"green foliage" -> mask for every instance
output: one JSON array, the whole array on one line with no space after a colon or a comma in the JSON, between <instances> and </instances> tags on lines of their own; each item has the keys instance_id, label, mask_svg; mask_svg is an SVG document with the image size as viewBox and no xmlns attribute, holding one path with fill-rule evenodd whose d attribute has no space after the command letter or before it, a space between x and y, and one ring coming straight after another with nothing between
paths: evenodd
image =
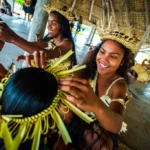
<instances>
[{"instance_id":1,"label":"green foliage","mask_svg":"<svg viewBox=\"0 0 150 150\"><path fill-rule=\"evenodd\" d=\"M23 5L24 1L25 0L15 0L15 2L20 4Z\"/></svg>"}]
</instances>

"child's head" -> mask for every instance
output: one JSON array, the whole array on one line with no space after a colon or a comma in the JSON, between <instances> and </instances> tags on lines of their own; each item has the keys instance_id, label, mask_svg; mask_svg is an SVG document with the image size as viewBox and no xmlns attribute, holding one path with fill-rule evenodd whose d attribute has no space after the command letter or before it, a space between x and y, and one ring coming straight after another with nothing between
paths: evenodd
<instances>
[{"instance_id":1,"label":"child's head","mask_svg":"<svg viewBox=\"0 0 150 150\"><path fill-rule=\"evenodd\" d=\"M1 112L2 116L9 116L7 115L14 116L9 119L8 123L6 118L0 122L0 126L2 130L0 132L2 135L6 134L6 130L3 129L7 127L7 129L11 137L10 138L16 139L19 135L20 139L17 143L13 141L10 143L3 137L5 148L7 149L9 144L14 149L31 149L31 144L34 150L33 146L39 145L42 150L44 144L43 140L44 135L49 133L51 128L54 124L51 113L53 109L49 110L51 105L54 109L54 100L56 103L56 96L58 93L58 86L56 78L51 74L44 70L40 68L26 68L18 71L11 76L7 82L4 89L0 100ZM36 144L33 144L37 136L42 140L36 141ZM37 128L38 125L38 131L35 131ZM20 115L19 119L17 115ZM23 139L27 139L24 141L23 143ZM56 123L55 126L56 128Z\"/></svg>"},{"instance_id":2,"label":"child's head","mask_svg":"<svg viewBox=\"0 0 150 150\"><path fill-rule=\"evenodd\" d=\"M27 117L39 113L48 107L52 102L57 93L57 89L58 87L57 82L54 76L51 74L39 68L26 68L20 70L11 76L6 85L1 98L2 112L4 114L21 114L25 117Z\"/></svg>"}]
</instances>

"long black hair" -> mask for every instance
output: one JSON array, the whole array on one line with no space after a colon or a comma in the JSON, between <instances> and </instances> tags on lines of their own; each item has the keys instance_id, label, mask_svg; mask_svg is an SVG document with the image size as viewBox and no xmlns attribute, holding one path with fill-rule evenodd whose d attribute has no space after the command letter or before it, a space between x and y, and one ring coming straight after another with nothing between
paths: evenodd
<instances>
[{"instance_id":1,"label":"long black hair","mask_svg":"<svg viewBox=\"0 0 150 150\"><path fill-rule=\"evenodd\" d=\"M1 98L0 103L3 107L2 108L2 113L5 114L23 114L24 117L27 117L36 114L40 112L51 104L53 99L57 93L57 89L58 87L57 82L54 76L51 74L39 68L26 68L20 70L11 76L7 84L6 85Z\"/></svg>"},{"instance_id":2,"label":"long black hair","mask_svg":"<svg viewBox=\"0 0 150 150\"><path fill-rule=\"evenodd\" d=\"M2 105L2 108L1 113L4 114L21 114L25 117L31 116L36 114L40 112L51 104L54 97L56 96L58 87L57 81L53 75L39 68L26 68L20 70L11 76L9 80L6 85L1 98L0 101L0 105ZM68 145L78 150L82 150L83 149L88 150L92 150L92 148L95 144L96 142L101 143L100 147L106 146L109 150L109 142L107 141L107 137L113 141L113 146L116 147L117 143L117 135L111 133L107 131L101 126L100 125L98 121L91 123L93 124L88 124L76 115L74 113L72 118L69 124L66 124L67 128L72 139L73 143L72 145ZM55 137L53 135L50 130L50 132L51 136L47 135L48 141L47 146L49 146L49 143L53 148L53 146L57 140L58 136L57 132ZM31 149L32 139L20 144L19 150L22 150ZM92 140L90 145L87 141L87 136L91 133L92 135L96 135L96 139ZM43 134L41 137L40 150L43 150L45 145L44 144L44 140L45 136ZM3 140L0 140L0 150L4 149L4 145ZM95 129L96 126L96 131Z\"/></svg>"},{"instance_id":3,"label":"long black hair","mask_svg":"<svg viewBox=\"0 0 150 150\"><path fill-rule=\"evenodd\" d=\"M61 31L63 37L69 39L72 43L73 46L72 49L74 52L74 53L71 57L72 65L76 65L76 61L75 50L75 46L71 31L69 21L65 16L56 11L51 11L50 14L53 14L57 16L58 20L59 23L61 27L60 31Z\"/></svg>"},{"instance_id":4,"label":"long black hair","mask_svg":"<svg viewBox=\"0 0 150 150\"><path fill-rule=\"evenodd\" d=\"M36 114L39 113L48 107L52 102L57 93L58 85L56 80L54 76L51 74L39 68L26 68L18 71L10 77L4 89L2 96L0 100L0 105L2 105L2 108L1 113L4 114L22 114L24 118L25 117L28 117ZM19 148L21 150L31 149L32 140L27 140L27 141L21 144ZM0 148L1 150L5 147L4 146L3 140L0 140ZM44 142L41 142L40 146L40 150L43 150ZM41 136L41 141L43 141L43 136Z\"/></svg>"},{"instance_id":5,"label":"long black hair","mask_svg":"<svg viewBox=\"0 0 150 150\"><path fill-rule=\"evenodd\" d=\"M97 54L99 51L101 47L107 40L102 41L93 51L92 51L88 53L83 63L84 64L86 64L86 69L82 70L81 73L81 77L87 79L94 79L96 72L97 68L96 59ZM122 61L122 65L117 69L117 73L122 77L124 77L128 84L128 77L127 73L130 68L133 64L133 55L130 49L127 48L122 44L118 42L117 42L120 47L123 51L124 55L124 57Z\"/></svg>"}]
</instances>

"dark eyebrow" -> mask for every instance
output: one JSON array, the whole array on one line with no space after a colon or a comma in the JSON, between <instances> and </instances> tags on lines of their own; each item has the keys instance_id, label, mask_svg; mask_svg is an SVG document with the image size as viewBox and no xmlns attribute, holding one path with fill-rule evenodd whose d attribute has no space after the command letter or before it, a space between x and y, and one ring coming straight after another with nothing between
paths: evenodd
<instances>
[{"instance_id":1,"label":"dark eyebrow","mask_svg":"<svg viewBox=\"0 0 150 150\"><path fill-rule=\"evenodd\" d=\"M47 20L51 22L55 22L59 23L58 20Z\"/></svg>"},{"instance_id":2,"label":"dark eyebrow","mask_svg":"<svg viewBox=\"0 0 150 150\"><path fill-rule=\"evenodd\" d=\"M113 52L110 54L115 54L119 55L119 53ZM103 50L106 51L103 47L99 48Z\"/></svg>"}]
</instances>

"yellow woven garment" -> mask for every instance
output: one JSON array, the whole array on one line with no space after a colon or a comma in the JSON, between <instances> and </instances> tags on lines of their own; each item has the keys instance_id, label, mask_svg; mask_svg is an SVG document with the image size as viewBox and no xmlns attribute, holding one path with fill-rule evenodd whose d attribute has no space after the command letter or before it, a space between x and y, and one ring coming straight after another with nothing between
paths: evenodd
<instances>
[{"instance_id":1,"label":"yellow woven garment","mask_svg":"<svg viewBox=\"0 0 150 150\"><path fill-rule=\"evenodd\" d=\"M131 68L138 74L137 80L141 82L146 82L150 80L150 74L142 65L138 64L137 64Z\"/></svg>"},{"instance_id":2,"label":"yellow woven garment","mask_svg":"<svg viewBox=\"0 0 150 150\"><path fill-rule=\"evenodd\" d=\"M70 136L65 126L63 121L60 116L60 106L63 107L70 109L82 119L88 123L92 122L94 120L88 116L83 112L69 102L66 97L68 95L62 91L58 89L57 94L54 99L52 103L49 107L45 109L41 112L33 116L28 117L24 118L22 114L18 115L13 115L0 114L0 136L4 141L5 146L6 150L17 150L22 142L24 142L31 139L33 140L31 150L37 150L39 149L40 141L41 134L44 135L48 134L49 129L53 129L57 128L59 131L66 145L67 144L72 142L72 141ZM60 58L56 59L55 59L49 63L45 66L44 70L54 75L57 80L57 81L65 77L71 76L73 72L82 69L86 67L85 65L81 66L77 66L71 69L68 69L69 63L66 61L70 55L74 54L72 53L74 52L70 51L69 52ZM1 80L0 87L1 95L2 93L6 83L11 75L8 76ZM48 122L50 117L52 118L52 122ZM32 60L32 65L35 66L34 62ZM1 109L3 106L0 107Z\"/></svg>"}]
</instances>

